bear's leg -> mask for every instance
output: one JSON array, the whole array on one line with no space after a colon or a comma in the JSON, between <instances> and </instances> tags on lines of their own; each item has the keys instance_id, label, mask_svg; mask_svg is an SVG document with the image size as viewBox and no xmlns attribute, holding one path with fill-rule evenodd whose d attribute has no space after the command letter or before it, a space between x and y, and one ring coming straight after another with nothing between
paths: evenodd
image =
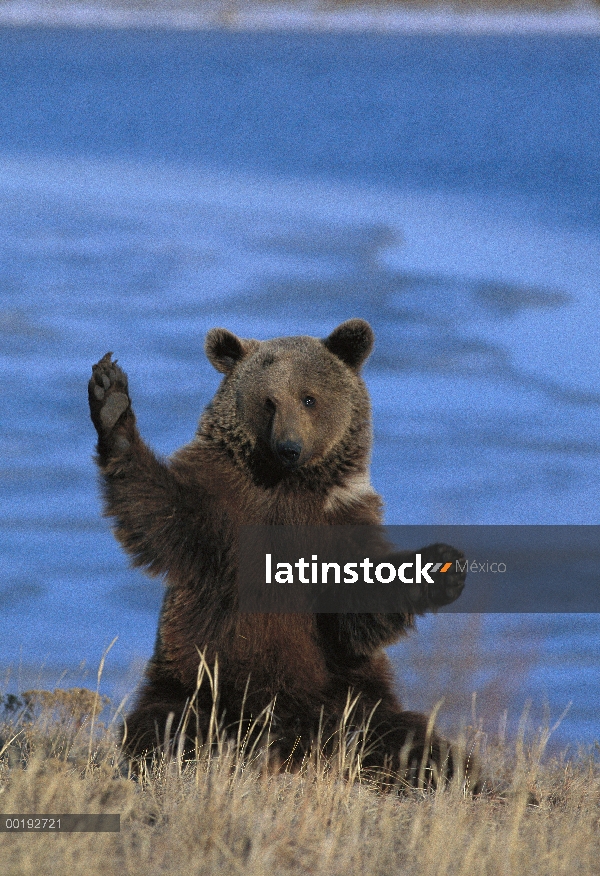
<instances>
[{"instance_id":1,"label":"bear's leg","mask_svg":"<svg viewBox=\"0 0 600 876\"><path fill-rule=\"evenodd\" d=\"M138 696L135 708L127 717L123 725L123 748L127 756L131 758L145 757L150 760L154 751L162 751L171 755L177 750L179 733L183 733L185 739L183 749L187 753L193 750L193 744L199 730L201 738L203 728L197 728L196 709L190 708L190 699L181 685L174 679L164 679L160 681L147 681L143 686Z\"/></svg>"},{"instance_id":2,"label":"bear's leg","mask_svg":"<svg viewBox=\"0 0 600 876\"><path fill-rule=\"evenodd\" d=\"M435 789L446 784L460 773L465 789L472 793L479 793L480 787L477 762L473 759L461 758L448 742L439 736L430 726L427 716L411 712L390 713L377 716L376 710L372 727L368 737L362 765L382 787L415 787Z\"/></svg>"}]
</instances>

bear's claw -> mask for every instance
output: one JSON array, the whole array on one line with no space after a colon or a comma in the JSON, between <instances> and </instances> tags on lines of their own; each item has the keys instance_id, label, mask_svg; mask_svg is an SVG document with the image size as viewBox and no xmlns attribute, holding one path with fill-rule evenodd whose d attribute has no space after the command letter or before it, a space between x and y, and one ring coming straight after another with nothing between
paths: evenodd
<instances>
[{"instance_id":1,"label":"bear's claw","mask_svg":"<svg viewBox=\"0 0 600 876\"><path fill-rule=\"evenodd\" d=\"M128 393L128 383L126 373L112 359L112 353L108 352L97 364L92 366L92 376L88 385L88 391L91 417L100 437L106 438L130 408L130 399Z\"/></svg>"}]
</instances>

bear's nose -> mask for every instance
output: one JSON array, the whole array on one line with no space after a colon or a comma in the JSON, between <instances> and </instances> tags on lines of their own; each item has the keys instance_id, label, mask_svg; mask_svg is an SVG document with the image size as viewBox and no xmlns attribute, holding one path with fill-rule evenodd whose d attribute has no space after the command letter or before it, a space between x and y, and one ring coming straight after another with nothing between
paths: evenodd
<instances>
[{"instance_id":1,"label":"bear's nose","mask_svg":"<svg viewBox=\"0 0 600 876\"><path fill-rule=\"evenodd\" d=\"M296 464L300 456L302 448L299 443L291 441L283 441L276 444L276 452L283 464L287 466L292 466Z\"/></svg>"}]
</instances>

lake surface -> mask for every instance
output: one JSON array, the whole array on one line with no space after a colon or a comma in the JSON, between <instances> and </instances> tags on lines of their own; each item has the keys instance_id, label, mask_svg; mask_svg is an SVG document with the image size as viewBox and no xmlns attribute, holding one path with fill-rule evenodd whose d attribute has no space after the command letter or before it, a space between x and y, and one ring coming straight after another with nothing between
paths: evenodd
<instances>
[{"instance_id":1,"label":"lake surface","mask_svg":"<svg viewBox=\"0 0 600 876\"><path fill-rule=\"evenodd\" d=\"M130 570L100 513L86 387L92 363L112 349L127 372L142 435L165 456L192 437L199 414L219 382L203 355L204 332L217 324L258 339L284 334L326 335L341 320L360 315L372 323L378 343L364 374L374 401L373 483L385 498L388 524L598 524L600 472L600 40L575 37L491 37L0 29L0 689L94 683L105 646L119 636L106 661L102 689L116 698L132 692L153 643L162 585ZM554 736L558 744L589 744L600 736L600 617L596 615L525 615L449 615L421 619L417 633L392 649L403 698L408 708L430 708L444 695L443 724L470 723L473 691L477 714L493 732L505 718L512 728L530 698L532 730L573 706Z\"/></svg>"}]
</instances>

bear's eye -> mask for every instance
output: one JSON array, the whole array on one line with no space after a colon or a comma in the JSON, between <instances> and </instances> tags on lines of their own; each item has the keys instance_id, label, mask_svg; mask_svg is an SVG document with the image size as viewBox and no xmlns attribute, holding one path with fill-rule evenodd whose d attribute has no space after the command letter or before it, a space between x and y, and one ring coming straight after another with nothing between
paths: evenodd
<instances>
[{"instance_id":1,"label":"bear's eye","mask_svg":"<svg viewBox=\"0 0 600 876\"><path fill-rule=\"evenodd\" d=\"M310 396L306 396L303 400L303 404L307 407L314 407L316 403L316 401L314 397Z\"/></svg>"}]
</instances>

